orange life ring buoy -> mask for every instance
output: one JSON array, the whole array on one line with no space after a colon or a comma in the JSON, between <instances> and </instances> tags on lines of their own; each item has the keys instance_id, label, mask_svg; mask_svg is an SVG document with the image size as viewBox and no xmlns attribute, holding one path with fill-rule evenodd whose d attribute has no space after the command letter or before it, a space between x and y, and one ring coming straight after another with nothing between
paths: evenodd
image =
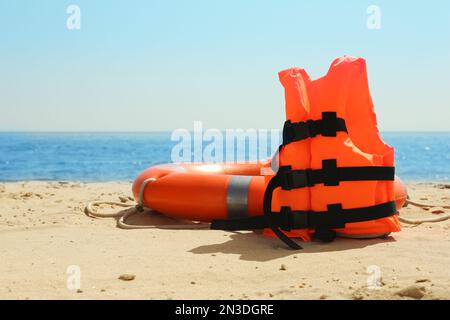
<instances>
[{"instance_id":1,"label":"orange life ring buoy","mask_svg":"<svg viewBox=\"0 0 450 320\"><path fill-rule=\"evenodd\" d=\"M263 162L255 163L211 164L168 164L158 165L148 168L139 175L134 182L132 188L134 196L138 203L141 196L143 205L165 215L175 218L207 222L217 219L223 219L259 216L263 214L263 202L264 192L271 175L266 176L261 174L274 174L271 165L271 159ZM397 176L395 182L395 198L397 211L404 205L407 195L405 186ZM150 179L156 179L145 186L142 184Z\"/></svg>"},{"instance_id":2,"label":"orange life ring buoy","mask_svg":"<svg viewBox=\"0 0 450 320\"><path fill-rule=\"evenodd\" d=\"M215 219L238 218L249 216L262 215L263 211L262 203L267 179L261 174L262 170L273 173L270 168L270 160L259 163L209 164L166 164L150 167L139 175L134 182L132 188L135 199L144 206L171 217L196 221L210 222ZM151 183L147 185L142 185L150 179Z\"/></svg>"}]
</instances>

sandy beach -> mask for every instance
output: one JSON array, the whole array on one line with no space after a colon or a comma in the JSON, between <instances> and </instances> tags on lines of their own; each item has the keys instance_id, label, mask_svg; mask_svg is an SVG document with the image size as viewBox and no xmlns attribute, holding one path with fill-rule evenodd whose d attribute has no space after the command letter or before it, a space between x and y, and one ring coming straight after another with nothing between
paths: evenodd
<instances>
[{"instance_id":1,"label":"sandy beach","mask_svg":"<svg viewBox=\"0 0 450 320\"><path fill-rule=\"evenodd\" d=\"M416 226L404 225L403 231L385 239L365 240L338 239L332 243L303 243L305 250L297 251L287 250L279 240L267 238L252 232L229 232L205 230L170 230L157 228L149 230L124 230L117 228L115 218L96 219L86 216L83 211L87 200L106 200L119 201L131 196L131 183L17 182L0 184L0 299L7 299L414 299L450 299L450 220L435 224L428 223ZM407 184L411 198L421 202L450 203L450 190L447 185L432 183ZM450 212L442 208L423 209L409 206L401 210L401 215L412 218L430 217ZM131 218L129 223L162 225L173 222L169 219L143 213ZM81 286L78 290L67 286L68 266L79 266ZM373 277L378 277L380 285L375 288L367 287ZM408 291L405 297L398 293L411 286ZM118 279L122 275L129 275L132 280ZM107 208L113 213L121 208Z\"/></svg>"}]
</instances>

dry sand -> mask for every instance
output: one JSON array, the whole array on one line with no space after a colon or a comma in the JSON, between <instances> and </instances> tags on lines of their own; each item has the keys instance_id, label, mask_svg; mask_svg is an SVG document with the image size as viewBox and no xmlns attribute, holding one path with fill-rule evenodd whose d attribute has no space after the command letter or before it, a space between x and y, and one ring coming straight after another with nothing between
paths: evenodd
<instances>
[{"instance_id":1,"label":"dry sand","mask_svg":"<svg viewBox=\"0 0 450 320\"><path fill-rule=\"evenodd\" d=\"M126 230L118 229L114 218L98 219L87 217L82 211L87 200L118 200L119 196L130 196L130 183L87 183L26 182L0 184L0 298L6 299L218 299L408 299L397 294L409 286L415 286L408 295L424 299L450 299L450 221L416 226L405 225L402 231L386 239L366 240L338 239L332 243L326 244L313 242L304 244L305 249L300 251L287 250L279 240L266 238L251 232L236 233L206 230ZM429 183L408 184L411 197L422 202L450 203L450 190L441 185ZM406 217L428 217L436 215L431 212L440 209L447 213L448 209L438 208L427 210L408 206L400 212ZM81 288L69 290L67 268L72 265L79 266L81 273ZM166 218L142 214L130 219L135 224L167 224ZM367 280L377 276L379 270L382 285L377 289L368 288Z\"/></svg>"}]
</instances>

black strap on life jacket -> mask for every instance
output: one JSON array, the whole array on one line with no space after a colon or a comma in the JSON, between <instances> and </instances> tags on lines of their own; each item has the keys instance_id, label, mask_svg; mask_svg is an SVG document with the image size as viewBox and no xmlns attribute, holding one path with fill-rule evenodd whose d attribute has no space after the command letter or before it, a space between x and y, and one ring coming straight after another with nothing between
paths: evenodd
<instances>
[{"instance_id":1,"label":"black strap on life jacket","mask_svg":"<svg viewBox=\"0 0 450 320\"><path fill-rule=\"evenodd\" d=\"M225 220L214 220L211 225L211 229L230 230L250 230L270 227L277 237L293 249L302 249L299 245L284 234L281 230L288 231L295 229L303 229L308 228L315 229L314 237L324 241L330 241L334 239L336 233L331 229L344 228L346 223L368 221L388 217L396 213L395 201L367 207L343 209L341 204L330 204L327 211L320 212L312 211L293 211L288 207L282 207L280 212L272 212L271 208L273 191L280 187L286 190L314 185L320 183L333 186L338 185L340 181L387 180L395 180L394 167L336 167L336 159L323 160L323 168L316 170L309 169L305 170L291 170L287 167L282 167L270 181L265 191L263 204L264 216Z\"/></svg>"},{"instance_id":2,"label":"black strap on life jacket","mask_svg":"<svg viewBox=\"0 0 450 320\"><path fill-rule=\"evenodd\" d=\"M283 129L283 145L289 144L289 143L302 140L320 135L327 137L336 137L337 132L342 131L347 133L347 129L344 118L337 118L336 112L322 112L322 119L318 120L310 120L299 122L293 123L289 120L285 122Z\"/></svg>"},{"instance_id":3,"label":"black strap on life jacket","mask_svg":"<svg viewBox=\"0 0 450 320\"><path fill-rule=\"evenodd\" d=\"M280 182L280 187L284 190L290 190L298 188L309 187L322 183L326 186L338 186L341 181L393 181L395 178L395 167L379 166L353 167L337 167L337 163L336 159L327 159L322 161L322 169L291 170L291 166L283 166L279 168L277 175Z\"/></svg>"},{"instance_id":4,"label":"black strap on life jacket","mask_svg":"<svg viewBox=\"0 0 450 320\"><path fill-rule=\"evenodd\" d=\"M372 206L346 209L343 209L341 204L329 204L326 211L293 210L289 207L282 207L280 212L272 212L271 207L273 191L280 186L280 182L276 176L270 180L265 192L263 205L264 209L264 216L258 216L246 218L225 220L212 220L211 229L236 231L237 230L248 230L261 229L270 227L277 237L279 238L292 249L301 249L303 248L283 233L282 230L289 231L296 229L315 229L314 237L324 241L330 241L334 239L336 233L331 229L345 228L346 223L363 222L393 216L396 212L396 206L395 201L388 202Z\"/></svg>"},{"instance_id":5,"label":"black strap on life jacket","mask_svg":"<svg viewBox=\"0 0 450 320\"><path fill-rule=\"evenodd\" d=\"M276 226L285 231L289 231L297 229L318 228L326 226L330 228L344 228L346 223L363 222L388 217L396 213L396 205L394 201L384 203L367 207L354 208L348 209L342 209L342 204L331 204L327 206L328 211L323 211L293 210L289 207L282 207L280 212L271 212L270 217ZM267 228L269 226L263 216L255 216L253 217L232 219L226 220L213 220L211 229L235 231L240 230L253 230Z\"/></svg>"}]
</instances>

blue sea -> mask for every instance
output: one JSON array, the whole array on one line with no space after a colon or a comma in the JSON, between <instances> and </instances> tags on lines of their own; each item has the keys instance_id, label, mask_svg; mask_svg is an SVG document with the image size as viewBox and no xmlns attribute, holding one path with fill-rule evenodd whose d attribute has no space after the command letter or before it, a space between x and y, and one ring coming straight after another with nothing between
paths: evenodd
<instances>
[{"instance_id":1,"label":"blue sea","mask_svg":"<svg viewBox=\"0 0 450 320\"><path fill-rule=\"evenodd\" d=\"M0 133L0 181L46 180L107 181L131 181L143 170L152 165L170 162L172 149L179 141L171 141L171 134L166 131L156 133ZM446 133L382 133L384 140L396 148L396 172L404 181L440 181L445 182L450 180L450 132Z\"/></svg>"}]
</instances>

